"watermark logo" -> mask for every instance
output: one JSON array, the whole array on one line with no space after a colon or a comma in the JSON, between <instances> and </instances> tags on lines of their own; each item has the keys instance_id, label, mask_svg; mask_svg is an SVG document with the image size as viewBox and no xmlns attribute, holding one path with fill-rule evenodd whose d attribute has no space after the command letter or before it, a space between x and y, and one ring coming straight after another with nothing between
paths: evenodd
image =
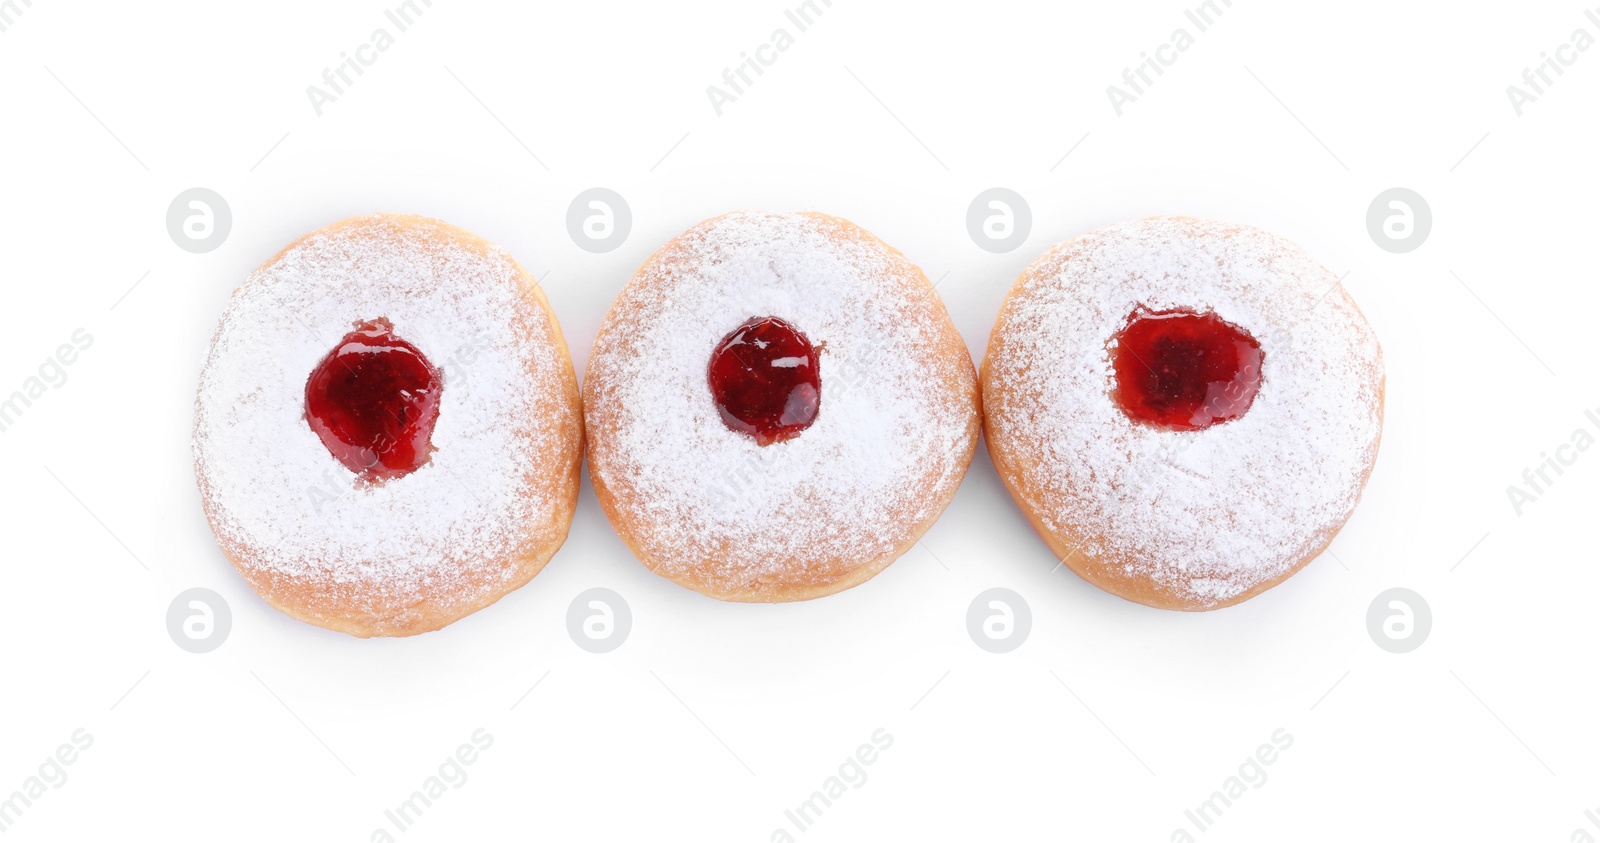
<instances>
[{"instance_id":1,"label":"watermark logo","mask_svg":"<svg viewBox=\"0 0 1600 843\"><path fill-rule=\"evenodd\" d=\"M575 597L569 606L567 614L567 626L570 637L582 649L591 653L602 654L616 650L625 642L631 630L631 611L626 601L618 593L606 588L599 587L586 590Z\"/></svg>"},{"instance_id":2,"label":"watermark logo","mask_svg":"<svg viewBox=\"0 0 1600 843\"><path fill-rule=\"evenodd\" d=\"M18 389L0 400L0 433L8 431L34 403L39 400L51 389L59 388L67 382L67 368L77 361L79 354L92 346L95 338L84 329L79 328L70 335L71 344L63 343L38 366L37 373L26 378Z\"/></svg>"},{"instance_id":3,"label":"watermark logo","mask_svg":"<svg viewBox=\"0 0 1600 843\"><path fill-rule=\"evenodd\" d=\"M631 231L631 209L621 195L610 189L597 187L583 191L572 200L567 213L567 225L570 237L577 246L591 253L607 253L621 246Z\"/></svg>"},{"instance_id":4,"label":"watermark logo","mask_svg":"<svg viewBox=\"0 0 1600 843\"><path fill-rule=\"evenodd\" d=\"M1152 87L1157 79L1176 63L1181 53L1187 52L1196 42L1196 36L1185 27L1180 26L1173 31L1166 42L1159 45L1152 51L1140 52L1140 61L1132 67L1126 67L1122 73L1121 86L1114 83L1106 91L1110 105L1118 117L1122 116L1127 105L1134 103ZM1204 33L1221 18L1224 8L1232 7L1232 0L1206 0L1195 8L1184 12L1186 20L1195 27L1198 33Z\"/></svg>"},{"instance_id":5,"label":"watermark logo","mask_svg":"<svg viewBox=\"0 0 1600 843\"><path fill-rule=\"evenodd\" d=\"M166 223L170 238L179 248L192 253L201 254L210 252L222 246L231 231L232 220L230 207L221 195L209 189L196 187L183 191L172 200L166 213Z\"/></svg>"},{"instance_id":6,"label":"watermark logo","mask_svg":"<svg viewBox=\"0 0 1600 843\"><path fill-rule=\"evenodd\" d=\"M773 843L793 843L798 839L795 835L804 833L817 823L824 813L851 790L861 788L868 780L867 768L881 758L881 754L893 746L895 737L884 728L880 728L871 733L870 742L863 742L839 764L836 772L828 776L814 792L797 806L784 811L784 817L793 829L781 825L770 833L769 840Z\"/></svg>"},{"instance_id":7,"label":"watermark logo","mask_svg":"<svg viewBox=\"0 0 1600 843\"><path fill-rule=\"evenodd\" d=\"M93 746L94 736L84 728L78 728L70 735L70 743L63 743L37 767L37 771L24 779L20 787L0 800L0 834L12 828L26 810L31 807L51 790L62 788L68 779L67 768L79 760L80 754Z\"/></svg>"},{"instance_id":8,"label":"watermark logo","mask_svg":"<svg viewBox=\"0 0 1600 843\"><path fill-rule=\"evenodd\" d=\"M192 653L201 654L216 650L225 642L231 630L231 609L223 597L215 591L201 587L187 589L175 597L167 609L166 622L169 636L180 648Z\"/></svg>"},{"instance_id":9,"label":"watermark logo","mask_svg":"<svg viewBox=\"0 0 1600 843\"><path fill-rule=\"evenodd\" d=\"M1019 593L1005 588L992 588L979 594L970 604L967 613L967 627L972 640L983 650L996 654L1013 652L1023 644L1031 631L1031 609Z\"/></svg>"},{"instance_id":10,"label":"watermark logo","mask_svg":"<svg viewBox=\"0 0 1600 843\"><path fill-rule=\"evenodd\" d=\"M451 790L461 788L468 780L467 768L478 760L481 753L492 747L495 737L484 728L478 728L470 735L470 742L463 742L439 764L436 771L425 779L419 788L395 807L384 811L384 817L397 833L403 834L416 824L424 812ZM369 840L373 843L393 843L397 839L388 827L379 826L370 833Z\"/></svg>"},{"instance_id":11,"label":"watermark logo","mask_svg":"<svg viewBox=\"0 0 1600 843\"><path fill-rule=\"evenodd\" d=\"M1428 637L1432 625L1431 608L1417 592L1404 588L1391 588L1377 595L1370 605L1367 614L1367 629L1372 640L1381 648L1391 653L1402 654L1412 652L1421 646Z\"/></svg>"},{"instance_id":12,"label":"watermark logo","mask_svg":"<svg viewBox=\"0 0 1600 843\"><path fill-rule=\"evenodd\" d=\"M997 187L983 191L973 199L967 211L967 230L974 243L984 250L995 253L1007 253L1017 248L1025 241L1031 230L1032 217L1030 207L1024 198L1014 190Z\"/></svg>"},{"instance_id":13,"label":"watermark logo","mask_svg":"<svg viewBox=\"0 0 1600 843\"><path fill-rule=\"evenodd\" d=\"M1392 253L1406 253L1420 247L1430 234L1432 222L1431 210L1425 199L1413 190L1396 187L1384 191L1377 195L1369 206L1366 219L1370 237L1377 246Z\"/></svg>"},{"instance_id":14,"label":"watermark logo","mask_svg":"<svg viewBox=\"0 0 1600 843\"><path fill-rule=\"evenodd\" d=\"M708 100L716 116L722 116L726 107L746 93L759 77L796 43L795 33L791 33L788 26L779 26L765 40L752 51L740 52L740 61L724 69L719 84L714 83L706 88ZM832 0L805 0L799 6L784 13L787 24L793 26L796 33L804 33L821 17L825 8L832 6Z\"/></svg>"}]
</instances>

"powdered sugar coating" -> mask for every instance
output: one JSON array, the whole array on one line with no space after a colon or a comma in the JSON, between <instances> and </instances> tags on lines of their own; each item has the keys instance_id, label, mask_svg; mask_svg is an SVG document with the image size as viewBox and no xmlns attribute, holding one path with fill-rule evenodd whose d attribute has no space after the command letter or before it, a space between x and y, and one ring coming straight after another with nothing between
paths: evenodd
<instances>
[{"instance_id":1,"label":"powdered sugar coating","mask_svg":"<svg viewBox=\"0 0 1600 843\"><path fill-rule=\"evenodd\" d=\"M1330 273L1293 244L1258 229L1187 218L1156 218L1112 225L1054 247L1025 270L1001 310L985 364L985 413L998 467L1016 473L1012 487L1026 511L1047 533L1072 537L1074 552L1113 581L1148 581L1161 600L1194 609L1228 605L1285 576L1324 546L1352 512L1377 452L1382 416L1382 363L1378 342L1361 314ZM1263 350L1262 384L1251 408L1243 417L1199 431L1171 431L1133 422L1113 403L1113 338L1139 307L1209 311L1252 334Z\"/></svg>"},{"instance_id":2,"label":"powdered sugar coating","mask_svg":"<svg viewBox=\"0 0 1600 843\"><path fill-rule=\"evenodd\" d=\"M700 224L653 256L623 290L602 327L589 362L584 391L592 476L613 521L645 563L664 576L724 599L767 600L814 596L892 561L941 512L969 465L978 432L975 374L964 345L927 281L905 257L850 223L816 214L735 213ZM750 436L732 431L720 419L708 386L708 362L718 341L750 317L782 317L819 348L821 399L815 423L790 441L762 447Z\"/></svg>"},{"instance_id":3,"label":"powdered sugar coating","mask_svg":"<svg viewBox=\"0 0 1600 843\"><path fill-rule=\"evenodd\" d=\"M511 256L459 229L416 217L378 215L350 220L311 234L253 273L234 295L213 340L200 380L194 438L197 474L214 532L226 553L267 600L305 620L362 634L403 634L469 613L530 578L564 537L571 510L580 435L576 386L558 329ZM406 476L366 487L323 446L304 418L307 375L358 321L388 318L396 335L414 344L441 372L440 405L430 462Z\"/></svg>"}]
</instances>

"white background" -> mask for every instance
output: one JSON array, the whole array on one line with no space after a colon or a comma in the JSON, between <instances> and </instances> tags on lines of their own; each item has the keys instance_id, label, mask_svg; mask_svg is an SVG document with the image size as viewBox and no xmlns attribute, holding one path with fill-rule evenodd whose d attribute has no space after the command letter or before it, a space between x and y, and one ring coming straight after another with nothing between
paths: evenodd
<instances>
[{"instance_id":1,"label":"white background","mask_svg":"<svg viewBox=\"0 0 1600 843\"><path fill-rule=\"evenodd\" d=\"M20 840L157 839L366 840L379 827L407 840L560 839L826 840L991 839L1150 840L1383 839L1569 840L1600 800L1595 773L1594 519L1600 455L1586 454L1518 517L1505 489L1571 436L1600 401L1594 370L1597 47L1585 53L1519 118L1504 89L1581 27L1600 35L1579 4L1277 4L1239 0L1119 118L1105 90L1187 21L1184 3L890 4L838 0L800 34L777 2L492 4L439 0L319 118L304 90L383 25L386 3L19 3L0 41L1 394L10 394L80 327L95 343L0 439L5 521L0 798L81 727L95 742L6 832ZM1156 611L1103 594L1061 568L1019 515L981 450L955 501L920 546L865 586L807 604L727 606L652 576L622 547L585 486L568 543L532 584L445 630L405 640L359 640L292 621L260 602L218 552L202 515L189 457L193 395L202 354L230 292L251 269L303 232L356 213L398 211L437 216L499 242L543 280L580 372L606 306L650 251L702 218L735 209L822 210L854 220L908 254L939 287L976 360L1009 283L1045 247L1098 225L1148 214L1190 213L1261 225L1295 239L1344 279L1383 341L1389 378L1384 448L1360 508L1331 549L1289 582L1239 607L1202 615ZM163 221L172 197L195 185L218 190L233 207L233 233L218 251L196 256L174 246ZM564 220L572 197L595 185L618 190L633 207L634 232L617 251L595 256L574 246ZM633 634L616 653L587 654L567 636L564 616L575 594L598 585L616 590L633 608ZM218 590L233 608L232 637L207 656L180 651L164 628L168 602L194 585ZM1033 235L1007 255L980 251L965 231L967 203L994 185L1018 190L1033 207ZM1033 608L1032 634L1017 652L995 656L973 645L964 620L973 597L992 586L1017 590ZM1393 585L1416 589L1433 608L1432 635L1407 656L1383 652L1365 631L1368 603ZM1432 236L1409 255L1379 250L1364 224L1371 199L1396 185L1419 191L1433 207ZM480 727L495 743L403 836L384 818ZM894 743L803 835L785 818L880 727ZM1294 743L1203 835L1185 818L1280 728ZM783 25L796 42L719 118L705 88Z\"/></svg>"}]
</instances>

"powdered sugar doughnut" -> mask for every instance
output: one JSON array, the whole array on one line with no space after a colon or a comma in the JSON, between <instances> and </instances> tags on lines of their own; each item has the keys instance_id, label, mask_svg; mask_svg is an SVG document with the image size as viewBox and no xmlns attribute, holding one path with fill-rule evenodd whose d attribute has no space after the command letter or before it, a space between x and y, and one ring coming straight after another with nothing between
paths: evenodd
<instances>
[{"instance_id":1,"label":"powdered sugar doughnut","mask_svg":"<svg viewBox=\"0 0 1600 843\"><path fill-rule=\"evenodd\" d=\"M1256 229L1189 218L1155 218L1107 226L1050 249L1022 273L999 312L981 373L988 444L997 469L1025 514L1063 562L1094 585L1130 600L1167 609L1202 610L1237 604L1279 583L1323 551L1351 514L1376 458L1382 422L1383 374L1380 347L1363 316L1332 274L1286 240Z\"/></svg>"},{"instance_id":2,"label":"powdered sugar doughnut","mask_svg":"<svg viewBox=\"0 0 1600 843\"><path fill-rule=\"evenodd\" d=\"M488 605L533 578L565 539L577 496L582 434L576 379L557 321L531 276L501 249L452 225L413 216L383 214L351 219L311 233L264 264L235 292L216 332L201 374L194 431L196 471L206 514L223 552L268 603L300 620L363 637L409 635L436 629Z\"/></svg>"},{"instance_id":3,"label":"powdered sugar doughnut","mask_svg":"<svg viewBox=\"0 0 1600 843\"><path fill-rule=\"evenodd\" d=\"M844 590L870 578L911 547L948 504L970 462L979 432L975 368L941 301L919 269L901 254L847 221L819 214L736 213L703 222L657 251L625 286L605 319L588 362L584 388L590 467L598 499L621 537L648 568L684 586L724 600L766 602L808 599Z\"/></svg>"}]
</instances>

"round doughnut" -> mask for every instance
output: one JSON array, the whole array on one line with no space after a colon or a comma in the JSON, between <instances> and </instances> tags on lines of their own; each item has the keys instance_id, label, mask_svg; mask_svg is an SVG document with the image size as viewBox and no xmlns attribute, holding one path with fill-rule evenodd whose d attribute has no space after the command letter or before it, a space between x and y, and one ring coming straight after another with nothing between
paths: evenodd
<instances>
[{"instance_id":1,"label":"round doughnut","mask_svg":"<svg viewBox=\"0 0 1600 843\"><path fill-rule=\"evenodd\" d=\"M533 578L563 542L574 513L581 459L582 423L576 379L556 318L533 278L499 247L446 223L415 216L380 214L348 219L304 236L257 269L233 295L213 339L200 377L193 438L196 473L205 512L223 553L266 602L298 620L361 637L410 635L435 630L492 603Z\"/></svg>"},{"instance_id":2,"label":"round doughnut","mask_svg":"<svg viewBox=\"0 0 1600 843\"><path fill-rule=\"evenodd\" d=\"M656 252L622 290L605 318L588 361L584 389L590 472L598 499L621 538L650 571L723 601L792 602L823 596L863 583L909 549L947 506L969 465L980 431L976 374L965 346L931 284L905 256L850 222L819 213L743 213L720 216L697 225ZM782 382L773 426L742 422L725 379ZM743 351L763 359L734 366L724 355Z\"/></svg>"},{"instance_id":3,"label":"round doughnut","mask_svg":"<svg viewBox=\"0 0 1600 843\"><path fill-rule=\"evenodd\" d=\"M1131 601L1166 609L1207 610L1237 604L1283 581L1324 550L1352 513L1377 456L1382 422L1384 379L1380 347L1368 323L1334 276L1295 245L1257 228L1173 216L1115 224L1057 245L1026 267L1004 301L991 336L981 377L988 446L998 472L1028 519L1059 559L1091 584Z\"/></svg>"}]
</instances>

